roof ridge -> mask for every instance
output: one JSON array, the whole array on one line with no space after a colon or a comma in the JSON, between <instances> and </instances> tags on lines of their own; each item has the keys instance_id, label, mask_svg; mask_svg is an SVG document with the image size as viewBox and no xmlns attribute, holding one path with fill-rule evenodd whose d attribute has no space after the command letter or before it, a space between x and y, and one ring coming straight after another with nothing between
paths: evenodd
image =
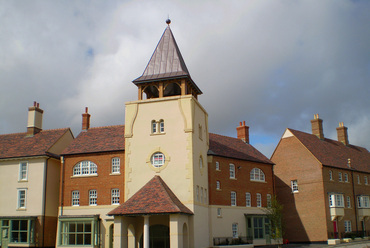
<instances>
[{"instance_id":1,"label":"roof ridge","mask_svg":"<svg viewBox=\"0 0 370 248\"><path fill-rule=\"evenodd\" d=\"M42 130L38 133L44 132L55 131L62 130L66 130L71 128L69 127L65 127L67 128L60 128L50 129ZM0 134L0 136L10 135L14 135L27 134L27 132L16 132L14 133Z\"/></svg>"},{"instance_id":2,"label":"roof ridge","mask_svg":"<svg viewBox=\"0 0 370 248\"><path fill-rule=\"evenodd\" d=\"M87 130L94 129L99 129L113 127L123 127L126 125L122 124L116 124L118 125L113 125L103 126L95 127L91 127Z\"/></svg>"},{"instance_id":3,"label":"roof ridge","mask_svg":"<svg viewBox=\"0 0 370 248\"><path fill-rule=\"evenodd\" d=\"M173 203L174 203L175 207L179 210L177 211L181 211L181 210L177 204L178 203L173 202L173 200L178 200L179 201L181 202L177 197L170 189L169 187L159 175L155 175L155 179L157 177L159 180L161 184L164 189L166 194ZM171 191L173 195L173 196L170 193ZM174 195L175 199L173 199L173 197Z\"/></svg>"}]
</instances>

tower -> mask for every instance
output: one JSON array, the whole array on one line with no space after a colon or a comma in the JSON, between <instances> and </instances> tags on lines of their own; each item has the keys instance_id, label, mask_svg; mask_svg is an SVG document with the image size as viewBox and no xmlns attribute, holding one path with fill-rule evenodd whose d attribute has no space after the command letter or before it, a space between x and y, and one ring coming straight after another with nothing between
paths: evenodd
<instances>
[{"instance_id":1,"label":"tower","mask_svg":"<svg viewBox=\"0 0 370 248\"><path fill-rule=\"evenodd\" d=\"M126 208L125 203L112 212L124 233L127 227L128 238L123 237L120 245L124 246L128 243L137 242L143 232L143 247L146 247L146 242L150 242L148 233L157 226L168 227L168 240L161 241L161 247L168 247L165 243L170 241L171 247L208 247L209 243L208 218L208 191L207 152L209 147L208 138L208 115L197 99L202 92L191 78L171 30L167 20L168 26L165 30L143 74L132 82L138 87L138 101L126 102L125 119L125 189L124 198L127 206L135 199L140 200L140 206L133 212L132 208ZM162 209L153 210L153 198L157 198L160 204L167 200L171 203L164 204ZM180 210L173 212L167 205L176 205ZM158 188L157 192L151 192L149 196L147 191L154 187ZM170 199L161 199L162 194L170 195ZM130 241L130 232L135 238ZM143 197L148 200L142 202ZM126 216L135 216L130 219Z\"/></svg>"}]
</instances>

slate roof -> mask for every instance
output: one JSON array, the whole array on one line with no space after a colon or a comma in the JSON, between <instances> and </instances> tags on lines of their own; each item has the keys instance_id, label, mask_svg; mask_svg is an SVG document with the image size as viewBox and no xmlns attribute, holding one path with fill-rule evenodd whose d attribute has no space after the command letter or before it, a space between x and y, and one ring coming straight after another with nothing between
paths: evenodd
<instances>
[{"instance_id":1,"label":"slate roof","mask_svg":"<svg viewBox=\"0 0 370 248\"><path fill-rule=\"evenodd\" d=\"M200 95L202 92L192 80L183 58L175 40L169 25L165 30L153 54L142 75L132 82L136 84L156 81L177 78L188 78L193 86L194 86Z\"/></svg>"},{"instance_id":2,"label":"slate roof","mask_svg":"<svg viewBox=\"0 0 370 248\"><path fill-rule=\"evenodd\" d=\"M191 215L194 213L180 202L180 201L163 180L160 176L156 175L145 185L129 199L118 207L108 213L108 215L126 215L131 216L142 215L165 214L170 214L179 213Z\"/></svg>"},{"instance_id":3,"label":"slate roof","mask_svg":"<svg viewBox=\"0 0 370 248\"><path fill-rule=\"evenodd\" d=\"M349 157L351 161L351 168L353 169L370 173L370 155L369 151L365 148L357 146L351 145L346 146L341 142L325 138L324 140L319 139L318 137L312 134L307 133L291 129L288 129L323 165L328 166L346 169L350 169L347 165Z\"/></svg>"},{"instance_id":4,"label":"slate roof","mask_svg":"<svg viewBox=\"0 0 370 248\"><path fill-rule=\"evenodd\" d=\"M108 126L102 127L90 128L86 131L82 131L61 154L65 155L79 154L90 153L102 152L113 151L123 151L125 146L124 129L124 125L118 125L116 126Z\"/></svg>"},{"instance_id":5,"label":"slate roof","mask_svg":"<svg viewBox=\"0 0 370 248\"><path fill-rule=\"evenodd\" d=\"M251 145L242 141L242 140L236 138L210 133L209 134L209 148L208 155L215 155L224 157L233 158L250 161L261 163L265 163L273 165L274 163L265 156Z\"/></svg>"},{"instance_id":6,"label":"slate roof","mask_svg":"<svg viewBox=\"0 0 370 248\"><path fill-rule=\"evenodd\" d=\"M65 128L63 129L43 130L33 136L27 136L27 132L1 135L0 136L0 159L15 158L20 157L43 156L51 156L58 157L58 155L49 153L49 149L67 132L71 132L69 128Z\"/></svg>"}]
</instances>

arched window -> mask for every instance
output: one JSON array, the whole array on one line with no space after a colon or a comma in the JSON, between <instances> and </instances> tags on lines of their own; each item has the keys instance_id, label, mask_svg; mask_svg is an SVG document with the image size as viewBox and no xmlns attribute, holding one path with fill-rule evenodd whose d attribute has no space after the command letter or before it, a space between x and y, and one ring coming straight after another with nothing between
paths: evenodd
<instances>
[{"instance_id":1,"label":"arched window","mask_svg":"<svg viewBox=\"0 0 370 248\"><path fill-rule=\"evenodd\" d=\"M159 122L159 131L160 133L164 133L164 121L162 118Z\"/></svg>"},{"instance_id":2,"label":"arched window","mask_svg":"<svg viewBox=\"0 0 370 248\"><path fill-rule=\"evenodd\" d=\"M255 181L263 181L264 183L265 179L265 175L262 170L258 168L254 168L254 170L253 168L250 174L250 180Z\"/></svg>"},{"instance_id":3,"label":"arched window","mask_svg":"<svg viewBox=\"0 0 370 248\"><path fill-rule=\"evenodd\" d=\"M157 122L154 120L152 120L151 125L152 133L157 133Z\"/></svg>"},{"instance_id":4,"label":"arched window","mask_svg":"<svg viewBox=\"0 0 370 248\"><path fill-rule=\"evenodd\" d=\"M97 165L94 163L90 161L82 161L80 162L74 166L73 171L73 176L90 175L97 175Z\"/></svg>"}]
</instances>

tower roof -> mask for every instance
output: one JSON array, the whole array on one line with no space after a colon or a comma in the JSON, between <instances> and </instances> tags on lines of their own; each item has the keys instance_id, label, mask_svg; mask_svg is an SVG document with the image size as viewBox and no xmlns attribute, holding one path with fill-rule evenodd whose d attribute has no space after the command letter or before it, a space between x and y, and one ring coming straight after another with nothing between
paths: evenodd
<instances>
[{"instance_id":1,"label":"tower roof","mask_svg":"<svg viewBox=\"0 0 370 248\"><path fill-rule=\"evenodd\" d=\"M203 93L196 85L191 78L188 70L185 63L174 37L169 25L168 25L163 34L153 54L142 75L133 81L134 84L146 83L149 82L165 80L181 78L185 78L189 79L190 83L195 87L199 94Z\"/></svg>"}]
</instances>

